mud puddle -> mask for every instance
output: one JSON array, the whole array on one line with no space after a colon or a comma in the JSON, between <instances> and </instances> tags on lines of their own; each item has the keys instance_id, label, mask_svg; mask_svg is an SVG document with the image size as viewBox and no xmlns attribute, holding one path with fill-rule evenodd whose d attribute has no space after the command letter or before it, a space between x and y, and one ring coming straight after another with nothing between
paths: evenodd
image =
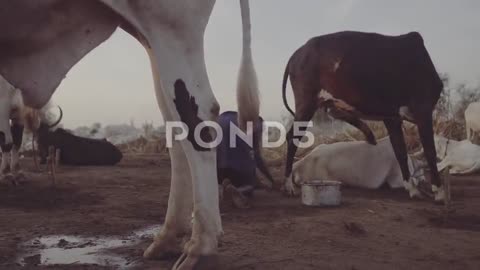
<instances>
[{"instance_id":1,"label":"mud puddle","mask_svg":"<svg viewBox=\"0 0 480 270\"><path fill-rule=\"evenodd\" d=\"M18 248L23 252L17 259L17 263L23 266L42 265L73 265L77 264L82 265L96 265L112 267L116 269L126 269L135 266L135 262L126 259L119 255L114 253L114 249L127 247L136 245L146 238L152 238L154 233L158 232L160 226L152 226L136 231L129 235L123 236L93 237L87 237L63 235L54 235L35 238L21 244Z\"/></svg>"}]
</instances>

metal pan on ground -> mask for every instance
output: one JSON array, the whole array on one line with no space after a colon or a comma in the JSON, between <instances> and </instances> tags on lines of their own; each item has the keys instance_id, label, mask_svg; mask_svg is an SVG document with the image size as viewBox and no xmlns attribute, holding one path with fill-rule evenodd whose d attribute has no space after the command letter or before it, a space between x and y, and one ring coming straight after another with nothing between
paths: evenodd
<instances>
[{"instance_id":1,"label":"metal pan on ground","mask_svg":"<svg viewBox=\"0 0 480 270\"><path fill-rule=\"evenodd\" d=\"M302 202L304 205L311 206L327 207L336 206L340 205L341 201L341 193L340 188L342 183L338 181L326 180L316 180L314 181L306 182L302 184Z\"/></svg>"}]
</instances>

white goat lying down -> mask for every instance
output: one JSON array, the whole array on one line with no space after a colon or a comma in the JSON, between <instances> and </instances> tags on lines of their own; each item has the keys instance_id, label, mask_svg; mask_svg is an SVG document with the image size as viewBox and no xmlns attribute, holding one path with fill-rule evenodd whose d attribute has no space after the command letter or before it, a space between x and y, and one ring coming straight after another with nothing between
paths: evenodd
<instances>
[{"instance_id":1,"label":"white goat lying down","mask_svg":"<svg viewBox=\"0 0 480 270\"><path fill-rule=\"evenodd\" d=\"M335 180L349 186L371 189L376 189L386 183L392 188L405 187L409 192L411 197L417 196L421 196L415 186L411 186L404 182L400 168L395 156L388 136L378 141L378 145L372 145L363 141L345 142L339 142L331 144L323 144L316 147L306 156L294 164L293 169L292 177L288 179L286 187L287 191L294 195L298 195L298 188L302 183L314 180ZM413 183L417 184L425 179L419 161L412 159L409 155L408 160L409 169L412 175Z\"/></svg>"},{"instance_id":2,"label":"white goat lying down","mask_svg":"<svg viewBox=\"0 0 480 270\"><path fill-rule=\"evenodd\" d=\"M475 144L468 140L458 141L435 135L435 145L437 153L437 158L442 161L437 164L438 170L441 171L449 167L449 174L472 174L480 171L480 146ZM421 151L413 155L419 158L423 155L423 151Z\"/></svg>"}]
</instances>

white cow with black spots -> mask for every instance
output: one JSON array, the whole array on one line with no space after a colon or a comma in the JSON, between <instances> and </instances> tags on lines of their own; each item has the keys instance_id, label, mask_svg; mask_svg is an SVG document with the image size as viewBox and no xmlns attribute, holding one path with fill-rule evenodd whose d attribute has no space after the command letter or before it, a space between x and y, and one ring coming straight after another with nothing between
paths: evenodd
<instances>
[{"instance_id":1,"label":"white cow with black spots","mask_svg":"<svg viewBox=\"0 0 480 270\"><path fill-rule=\"evenodd\" d=\"M0 146L2 153L0 168L0 180L7 179L15 183L16 183L15 179L22 176L22 173L19 166L19 151L21 146L24 128L23 117L23 110L24 106L20 90L19 90L14 87L0 75Z\"/></svg>"},{"instance_id":2,"label":"white cow with black spots","mask_svg":"<svg viewBox=\"0 0 480 270\"><path fill-rule=\"evenodd\" d=\"M61 120L61 116L54 122L49 111L51 104L50 102L39 110L24 105L21 91L10 84L5 78L0 75L0 148L2 151L2 157L0 167L0 180L7 180L15 185L18 184L18 180L24 177L19 161L20 155L20 151L23 141L23 137L24 129L36 135L41 122L49 129L53 128L59 124Z\"/></svg>"},{"instance_id":3,"label":"white cow with black spots","mask_svg":"<svg viewBox=\"0 0 480 270\"><path fill-rule=\"evenodd\" d=\"M184 121L190 128L194 128L202 121L216 119L220 108L213 94L208 77L204 57L204 34L216 0L144 0L140 1L120 0L77 1L53 0L34 1L28 0L0 0L0 23L3 27L0 33L0 74L21 91L26 105L40 108L47 102L68 71L88 53L110 37L119 26L136 38L145 48L150 58L158 104L166 121ZM190 236L189 240L183 249L183 253L173 269L192 269L200 266L217 253L218 239L223 232L219 210L216 164L216 152L212 149L204 149L194 142L192 129L187 140L176 141L170 150L172 173L171 189L164 226L144 254L148 258L162 257L180 249L176 238ZM238 87L240 125L244 126L246 122L258 119L259 106L256 79L251 53L250 22L248 0L240 0L243 25L243 50ZM211 138L209 132L202 132L201 137L205 139ZM194 218L192 227L191 220L192 212Z\"/></svg>"}]
</instances>

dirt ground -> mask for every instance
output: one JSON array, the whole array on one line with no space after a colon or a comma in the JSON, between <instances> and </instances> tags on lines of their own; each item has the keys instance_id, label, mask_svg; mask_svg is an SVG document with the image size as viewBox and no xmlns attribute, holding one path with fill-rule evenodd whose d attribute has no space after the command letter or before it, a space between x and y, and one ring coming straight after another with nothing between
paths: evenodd
<instances>
[{"instance_id":1,"label":"dirt ground","mask_svg":"<svg viewBox=\"0 0 480 270\"><path fill-rule=\"evenodd\" d=\"M429 200L410 200L403 190L385 190L369 191L343 188L343 205L336 208L312 208L301 205L299 198L287 198L275 191L261 191L256 194L252 209L244 210L234 209L227 205L222 205L222 216L225 234L220 245L219 269L343 269L347 270L380 269L480 269L480 177L452 178L455 211L444 221L443 207L434 204ZM60 167L58 177L63 182L53 189L47 174L32 173L28 175L29 181L16 188L4 183L0 184L0 269L114 269L117 267L90 266L79 264L46 266L20 265L18 259L22 252L21 243L37 237L48 235L105 236L125 235L135 230L162 223L167 206L170 174L169 161L167 155L128 155L117 167ZM144 249L151 243L151 237L145 237L136 245L118 251L120 255L136 265L132 269L169 269L175 261L146 261L141 258ZM26 171L33 170L32 160L26 159L22 163ZM274 169L276 177L280 177L280 166Z\"/></svg>"}]
</instances>

